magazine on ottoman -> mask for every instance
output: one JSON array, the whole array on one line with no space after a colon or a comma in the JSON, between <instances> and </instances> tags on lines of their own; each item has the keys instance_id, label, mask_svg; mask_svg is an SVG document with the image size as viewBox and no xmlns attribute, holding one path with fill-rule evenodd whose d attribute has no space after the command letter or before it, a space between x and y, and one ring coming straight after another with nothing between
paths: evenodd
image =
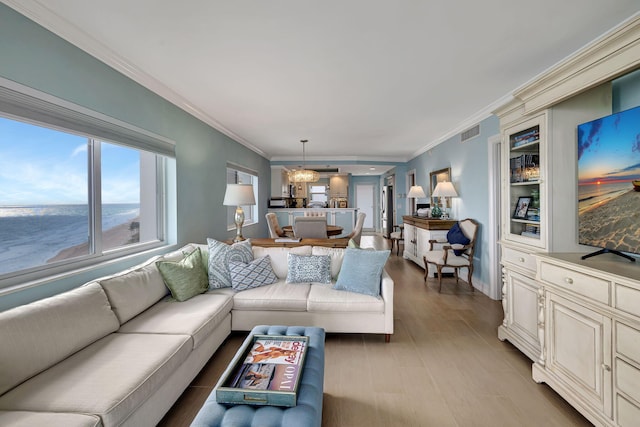
<instances>
[{"instance_id":1,"label":"magazine on ottoman","mask_svg":"<svg viewBox=\"0 0 640 427\"><path fill-rule=\"evenodd\" d=\"M302 336L254 335L247 345L241 347L215 387L217 403L285 406L295 406L296 402L298 387L308 344L308 337Z\"/></svg>"}]
</instances>

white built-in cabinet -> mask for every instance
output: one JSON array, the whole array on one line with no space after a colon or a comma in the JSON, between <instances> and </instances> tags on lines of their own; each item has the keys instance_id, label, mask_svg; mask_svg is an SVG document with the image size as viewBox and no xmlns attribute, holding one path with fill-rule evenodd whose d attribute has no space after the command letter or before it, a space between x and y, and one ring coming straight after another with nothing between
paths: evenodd
<instances>
[{"instance_id":1,"label":"white built-in cabinet","mask_svg":"<svg viewBox=\"0 0 640 427\"><path fill-rule=\"evenodd\" d=\"M495 112L500 119L501 139L501 232L502 300L504 319L498 329L498 338L509 341L533 361L532 374L535 381L547 383L596 426L640 426L640 265L609 254L583 260L581 256L596 249L579 245L577 233L577 125L610 114L612 107L611 80L638 67L640 55L640 16L637 16L572 57L516 91L513 99ZM521 197L537 198L535 210L527 214L516 210Z\"/></svg>"}]
</instances>

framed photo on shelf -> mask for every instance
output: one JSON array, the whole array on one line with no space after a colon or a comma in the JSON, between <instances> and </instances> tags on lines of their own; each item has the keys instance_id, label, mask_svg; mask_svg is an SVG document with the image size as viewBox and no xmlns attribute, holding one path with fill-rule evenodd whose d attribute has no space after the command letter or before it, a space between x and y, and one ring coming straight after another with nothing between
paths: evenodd
<instances>
[{"instance_id":1,"label":"framed photo on shelf","mask_svg":"<svg viewBox=\"0 0 640 427\"><path fill-rule=\"evenodd\" d=\"M529 196L522 196L524 197L519 197L512 218L515 219L520 219L527 220L527 212L532 202L533 198Z\"/></svg>"}]
</instances>

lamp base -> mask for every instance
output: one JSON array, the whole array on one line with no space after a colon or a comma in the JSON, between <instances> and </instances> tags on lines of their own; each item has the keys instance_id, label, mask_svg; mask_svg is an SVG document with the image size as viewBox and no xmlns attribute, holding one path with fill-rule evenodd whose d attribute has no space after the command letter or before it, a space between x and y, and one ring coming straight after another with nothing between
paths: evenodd
<instances>
[{"instance_id":1,"label":"lamp base","mask_svg":"<svg viewBox=\"0 0 640 427\"><path fill-rule=\"evenodd\" d=\"M240 242L246 240L242 235L242 228L244 221L244 214L243 209L239 206L238 206L235 212L234 220L236 225L236 235L233 240L234 243Z\"/></svg>"}]
</instances>

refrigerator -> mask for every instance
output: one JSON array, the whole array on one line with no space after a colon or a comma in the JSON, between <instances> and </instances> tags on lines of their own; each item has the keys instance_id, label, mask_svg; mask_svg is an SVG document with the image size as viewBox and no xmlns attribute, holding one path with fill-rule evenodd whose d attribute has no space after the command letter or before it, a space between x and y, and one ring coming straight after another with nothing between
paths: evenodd
<instances>
[{"instance_id":1,"label":"refrigerator","mask_svg":"<svg viewBox=\"0 0 640 427\"><path fill-rule=\"evenodd\" d=\"M385 238L389 238L391 233L393 232L394 220L393 216L394 214L394 209L393 186L382 186L381 203L381 209L382 233Z\"/></svg>"}]
</instances>

